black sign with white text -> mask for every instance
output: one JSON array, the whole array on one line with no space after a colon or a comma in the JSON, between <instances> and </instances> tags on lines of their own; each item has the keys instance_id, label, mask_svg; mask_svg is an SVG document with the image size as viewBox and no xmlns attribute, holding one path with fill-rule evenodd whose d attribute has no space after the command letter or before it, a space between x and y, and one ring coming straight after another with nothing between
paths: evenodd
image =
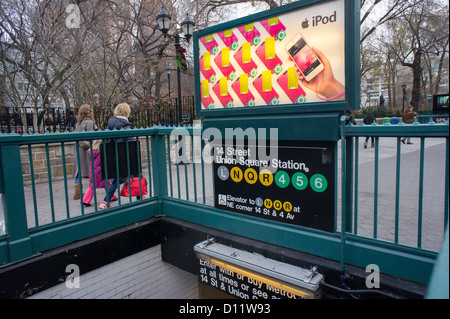
<instances>
[{"instance_id":1,"label":"black sign with white text","mask_svg":"<svg viewBox=\"0 0 450 319\"><path fill-rule=\"evenodd\" d=\"M215 207L221 209L272 220L333 232L335 227L334 222L335 198L335 142L319 142L279 141L276 148L270 145L269 140L261 149L238 142L231 145L223 144L214 146L214 173Z\"/></svg>"}]
</instances>

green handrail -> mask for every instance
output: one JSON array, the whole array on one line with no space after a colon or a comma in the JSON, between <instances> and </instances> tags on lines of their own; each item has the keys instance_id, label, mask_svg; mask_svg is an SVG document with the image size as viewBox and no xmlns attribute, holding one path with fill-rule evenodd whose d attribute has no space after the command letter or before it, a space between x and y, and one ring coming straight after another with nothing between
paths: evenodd
<instances>
[{"instance_id":1,"label":"green handrail","mask_svg":"<svg viewBox=\"0 0 450 319\"><path fill-rule=\"evenodd\" d=\"M395 267L400 262L410 262L412 267L402 274L408 279L427 282L430 268L438 253L429 251L415 247L406 247L398 243L398 203L396 203L395 232L395 239L392 243L372 238L365 238L358 235L358 206L349 204L358 199L357 193L347 187L347 182L357 176L358 147L352 145L360 136L397 137L397 149L400 149L400 136L432 137L445 137L447 153L448 153L448 124L376 125L347 125L345 121L340 126L341 131L343 164L342 173L346 178L341 185L343 193L341 233L327 233L290 225L283 225L222 211L206 205L205 186L205 178L212 178L205 171L203 157L200 158L202 182L198 184L194 177L189 175L185 165L185 181L192 181L194 186L194 198L189 198L186 184L186 200L174 198L173 187L180 187L180 182L176 185L172 184L170 136L174 134L189 136L192 145L194 145L194 136L201 136L201 130L191 127L185 127L181 130L170 127L156 127L131 130L22 135L12 134L0 134L0 159L2 163L0 189L5 198L5 212L8 216L8 236L0 236L0 264L19 260L48 249L104 231L157 215L168 215L260 240L341 261L341 268L345 269L346 264L361 266L372 258L382 261L385 265L386 273L401 275ZM33 202L36 227L29 229L27 225L25 207L16 203L24 194L11 189L23 189L23 180L20 166L11 163L11 158L20 161L19 146L26 145L30 151L33 144L60 145L62 154L67 143L98 139L114 138L142 137L146 144L150 177L149 184L153 186L150 199L145 201L135 201L107 210L75 217L69 212L67 190L65 194L67 219L40 226L38 219L38 206ZM400 154L398 154L396 170L396 197L399 193L400 171ZM448 223L448 195L445 198L444 218ZM448 155L446 161L445 187L448 193ZM197 187L202 186L203 196L201 201L197 196ZM354 170L347 161L355 159ZM350 150L354 150L356 156L350 156L346 159L346 154L351 155ZM195 175L195 163L190 171ZM355 179L354 189L360 187ZM350 214L354 208L354 221ZM373 237L377 237L377 231L375 227ZM64 177L65 190L68 182ZM194 149L192 149L192 158L194 163ZM15 213L11 214L13 208Z\"/></svg>"}]
</instances>

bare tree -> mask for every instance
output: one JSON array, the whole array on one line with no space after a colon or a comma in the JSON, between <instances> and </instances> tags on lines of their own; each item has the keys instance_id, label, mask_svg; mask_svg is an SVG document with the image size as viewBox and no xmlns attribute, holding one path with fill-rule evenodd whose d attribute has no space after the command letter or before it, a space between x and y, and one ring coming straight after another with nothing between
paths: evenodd
<instances>
[{"instance_id":1,"label":"bare tree","mask_svg":"<svg viewBox=\"0 0 450 319\"><path fill-rule=\"evenodd\" d=\"M52 103L52 99L56 96L62 96L66 104L66 107L70 107L69 97L67 91L68 80L72 78L79 68L83 56L89 52L89 47L82 41L89 29L86 22L83 28L69 30L66 26L66 9L68 2L61 0L30 1L24 0L16 1L6 0L1 2L0 13L1 17L2 41L1 51L4 74L10 74L19 69L29 87L29 91L33 93L34 106L37 108ZM19 100L17 96L10 100L17 104Z\"/></svg>"},{"instance_id":2,"label":"bare tree","mask_svg":"<svg viewBox=\"0 0 450 319\"><path fill-rule=\"evenodd\" d=\"M98 11L89 13L90 16L95 16L95 24L90 30L90 37L84 39L83 44L91 46L92 50L85 56L80 68L78 88L82 93L84 100L94 105L110 106L127 99L130 94L132 84L130 80L133 66L133 53L131 49L132 43L127 31L129 27L129 19L126 12L128 8L124 2L117 4L105 1L101 1L99 6L94 8L85 8L88 15L88 10Z\"/></svg>"},{"instance_id":3,"label":"bare tree","mask_svg":"<svg viewBox=\"0 0 450 319\"><path fill-rule=\"evenodd\" d=\"M361 32L360 38L361 54L361 76L375 67L371 61L375 60L371 58L376 52L371 51L372 43L376 42L380 35L375 32L382 26L390 22L394 23L396 21L401 17L401 15L413 5L410 1L404 0L391 0L387 1L377 0L360 0L361 16L360 20Z\"/></svg>"},{"instance_id":4,"label":"bare tree","mask_svg":"<svg viewBox=\"0 0 450 319\"><path fill-rule=\"evenodd\" d=\"M1 1L0 6L0 14L1 18L0 27L2 31L0 55L1 55L2 73L8 78L9 87L6 93L18 112L21 113L26 102L32 102L36 110L51 102L70 74L71 62L59 59L54 53L60 51L62 36L54 30L59 26L64 10L60 3L56 4L48 1L21 1ZM27 122L23 113L23 122Z\"/></svg>"},{"instance_id":5,"label":"bare tree","mask_svg":"<svg viewBox=\"0 0 450 319\"><path fill-rule=\"evenodd\" d=\"M161 97L162 75L165 69L168 65L168 56L174 57L174 53L170 51L169 41L163 37L162 33L157 28L155 18L162 6L158 6L151 2L141 0L133 2L130 24L129 33L133 39L133 49L135 53L135 58L136 72L134 80L136 84L131 92L137 98L142 99L145 97L157 100ZM166 6L166 10L173 11L173 7Z\"/></svg>"},{"instance_id":6,"label":"bare tree","mask_svg":"<svg viewBox=\"0 0 450 319\"><path fill-rule=\"evenodd\" d=\"M20 108L24 106L27 98L33 97L33 100L37 102L36 85L39 81L36 77L35 70L40 61L37 57L36 52L37 46L36 42L32 41L32 30L29 10L25 7L23 2L3 1L0 4L0 28L1 32L0 45L0 54L2 66L2 73L5 79L3 91L16 108Z\"/></svg>"},{"instance_id":7,"label":"bare tree","mask_svg":"<svg viewBox=\"0 0 450 319\"><path fill-rule=\"evenodd\" d=\"M434 0L424 0L422 1L415 1L411 7L402 14L401 19L404 23L404 26L400 27L398 31L395 35L396 49L396 53L402 65L412 70L412 84L411 102L414 108L418 111L423 95L421 85L422 84L423 68L422 64L425 57L430 54L439 54L439 50L436 50L438 46L444 45L446 47L448 44L448 19L447 23L446 33L439 27L445 19L439 18L440 23L434 24L430 22L440 15L439 12L445 11L445 7L440 1Z\"/></svg>"},{"instance_id":8,"label":"bare tree","mask_svg":"<svg viewBox=\"0 0 450 319\"><path fill-rule=\"evenodd\" d=\"M398 19L406 10L413 5L408 1L402 0L387 1L377 0L360 0L361 14L360 24L362 28L360 42L362 43L368 39L373 32L375 32L378 27L390 21ZM375 16L375 10L377 14Z\"/></svg>"},{"instance_id":9,"label":"bare tree","mask_svg":"<svg viewBox=\"0 0 450 319\"><path fill-rule=\"evenodd\" d=\"M444 63L448 62L449 32L449 22L448 18L449 14L449 7L448 6L442 6L435 14L428 16L426 24L428 25L427 30L431 31L421 35L430 42L429 48L424 50L424 55L423 59L424 65L424 70L422 78L423 80L423 87L427 88L426 93L432 95L440 93L440 86L444 70L449 68L444 68ZM448 87L446 91L448 93Z\"/></svg>"}]
</instances>

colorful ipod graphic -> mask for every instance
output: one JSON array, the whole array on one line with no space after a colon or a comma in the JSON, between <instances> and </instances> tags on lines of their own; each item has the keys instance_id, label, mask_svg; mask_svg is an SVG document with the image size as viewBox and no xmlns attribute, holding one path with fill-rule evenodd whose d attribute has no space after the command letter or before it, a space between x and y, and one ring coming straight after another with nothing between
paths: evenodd
<instances>
[{"instance_id":1,"label":"colorful ipod graphic","mask_svg":"<svg viewBox=\"0 0 450 319\"><path fill-rule=\"evenodd\" d=\"M282 22L280 21L278 17L274 17L267 19L263 20L260 22L262 26L266 29L271 36L274 37L280 41L284 39L286 35L286 28Z\"/></svg>"},{"instance_id":2,"label":"colorful ipod graphic","mask_svg":"<svg viewBox=\"0 0 450 319\"><path fill-rule=\"evenodd\" d=\"M303 89L299 84L293 67L289 67L287 71L283 72L277 79L278 83L283 90L288 96L292 103L302 103L306 102L305 95L306 97L306 93Z\"/></svg>"},{"instance_id":3,"label":"colorful ipod graphic","mask_svg":"<svg viewBox=\"0 0 450 319\"><path fill-rule=\"evenodd\" d=\"M245 73L251 75L249 76L255 77L257 73L257 65L254 61L251 56L251 48L244 43L236 52L234 55L234 57L236 61Z\"/></svg>"},{"instance_id":4,"label":"colorful ipod graphic","mask_svg":"<svg viewBox=\"0 0 450 319\"><path fill-rule=\"evenodd\" d=\"M283 63L280 58L276 55L275 50L273 50L273 58L266 58L266 43L265 41L261 43L261 44L256 50L256 54L261 60L263 62L267 69L271 70L277 74L278 74L283 70L282 65Z\"/></svg>"},{"instance_id":5,"label":"colorful ipod graphic","mask_svg":"<svg viewBox=\"0 0 450 319\"><path fill-rule=\"evenodd\" d=\"M200 70L205 79L211 79L212 82L214 82L216 73L212 67L211 66L211 61L210 52L205 52L203 56L200 58L199 62ZM212 79L210 78L214 76L214 78Z\"/></svg>"},{"instance_id":6,"label":"colorful ipod graphic","mask_svg":"<svg viewBox=\"0 0 450 319\"><path fill-rule=\"evenodd\" d=\"M248 78L246 74L244 74L237 78L232 84L232 88L241 101L244 106L254 106L255 104L255 98L254 96L249 89L248 84Z\"/></svg>"},{"instance_id":7,"label":"colorful ipod graphic","mask_svg":"<svg viewBox=\"0 0 450 319\"><path fill-rule=\"evenodd\" d=\"M218 81L213 85L213 91L221 103L224 108L233 107L233 99L229 93L227 88L228 84L227 81L229 80L223 81L222 79ZM226 83L225 88L224 86L224 82Z\"/></svg>"},{"instance_id":8,"label":"colorful ipod graphic","mask_svg":"<svg viewBox=\"0 0 450 319\"><path fill-rule=\"evenodd\" d=\"M279 96L278 94L272 86L271 78L269 77L263 79L263 75L267 75L265 73L261 73L263 74L258 75L256 79L253 81L253 85L263 99L265 101L266 105L275 105L279 104ZM271 75L271 71L266 71L270 73Z\"/></svg>"},{"instance_id":9,"label":"colorful ipod graphic","mask_svg":"<svg viewBox=\"0 0 450 319\"><path fill-rule=\"evenodd\" d=\"M210 94L208 97L203 97L201 98L201 102L205 109L210 109L214 108L214 101Z\"/></svg>"},{"instance_id":10,"label":"colorful ipod graphic","mask_svg":"<svg viewBox=\"0 0 450 319\"><path fill-rule=\"evenodd\" d=\"M307 75L310 72L307 72L309 67L310 69L312 65L318 64L320 63L317 58L315 54L313 52L309 47L305 45L304 41L303 40L303 44L300 48L296 53L294 48L293 57L294 61L303 73Z\"/></svg>"},{"instance_id":11,"label":"colorful ipod graphic","mask_svg":"<svg viewBox=\"0 0 450 319\"><path fill-rule=\"evenodd\" d=\"M253 44L253 45L257 45L259 44L261 40L260 36L261 36L260 32L254 27L254 23L251 23L246 25L240 26L238 28L239 32L243 35L247 42L249 42Z\"/></svg>"},{"instance_id":12,"label":"colorful ipod graphic","mask_svg":"<svg viewBox=\"0 0 450 319\"><path fill-rule=\"evenodd\" d=\"M217 49L219 45L218 44L216 40L214 39L213 35L207 35L207 36L199 38L200 42L204 45L207 51L212 53L215 54L217 53L218 49Z\"/></svg>"},{"instance_id":13,"label":"colorful ipod graphic","mask_svg":"<svg viewBox=\"0 0 450 319\"><path fill-rule=\"evenodd\" d=\"M233 29L231 29L223 31L217 33L221 39L227 47L233 49L231 50L236 50L238 46L238 39L234 34L232 30Z\"/></svg>"},{"instance_id":14,"label":"colorful ipod graphic","mask_svg":"<svg viewBox=\"0 0 450 319\"><path fill-rule=\"evenodd\" d=\"M216 56L214 60L216 65L225 77L228 77L232 81L235 77L235 73L236 71L234 67L231 63L230 60L229 49L227 48L223 48Z\"/></svg>"},{"instance_id":15,"label":"colorful ipod graphic","mask_svg":"<svg viewBox=\"0 0 450 319\"><path fill-rule=\"evenodd\" d=\"M205 79L206 80L202 80L201 87L201 102L206 109L214 108L214 101L211 96L209 86L210 88L210 83L209 81Z\"/></svg>"},{"instance_id":16,"label":"colorful ipod graphic","mask_svg":"<svg viewBox=\"0 0 450 319\"><path fill-rule=\"evenodd\" d=\"M192 37L194 41L194 67L196 106L201 116L239 116L239 108L248 108L241 114L247 114L249 106L259 115L276 110L276 113L327 112L335 106L339 111L358 108L358 103L354 103L358 92L349 97L345 84L353 83L354 70L358 70L357 60L349 58L349 53L358 55L355 37L347 36L353 29L348 27L349 20L357 26L358 18L352 14L355 2L346 0L329 0L325 1L294 1L285 7L246 16L195 32ZM209 111L204 109L223 109L232 108L236 111ZM333 72L333 78L323 76L325 69Z\"/></svg>"}]
</instances>

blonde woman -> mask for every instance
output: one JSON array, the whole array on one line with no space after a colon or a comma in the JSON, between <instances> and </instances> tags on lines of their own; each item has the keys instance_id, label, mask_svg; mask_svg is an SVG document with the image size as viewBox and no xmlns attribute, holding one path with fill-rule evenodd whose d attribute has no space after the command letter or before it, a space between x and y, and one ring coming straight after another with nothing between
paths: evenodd
<instances>
[{"instance_id":1,"label":"blonde woman","mask_svg":"<svg viewBox=\"0 0 450 319\"><path fill-rule=\"evenodd\" d=\"M74 181L75 187L73 200L77 200L81 198L80 190L80 180L84 177L89 177L90 161L90 156L89 151L90 143L87 141L79 141L79 156L80 172L78 169L78 162L76 150L74 155L73 172ZM80 107L78 111L77 119L77 123L75 129L78 132L87 131L91 131L97 128L96 127L94 121L93 111L90 105L85 104Z\"/></svg>"},{"instance_id":2,"label":"blonde woman","mask_svg":"<svg viewBox=\"0 0 450 319\"><path fill-rule=\"evenodd\" d=\"M131 112L130 106L126 103L119 103L114 110L114 115L108 121L107 128L110 130L130 129L134 126L127 120ZM103 201L99 204L99 209L105 209L108 207L108 203L114 198L114 194L117 189L120 178L116 177L111 180L111 184L105 197ZM116 142L125 142L127 138L119 138ZM128 138L128 140L134 140L134 138Z\"/></svg>"}]
</instances>

